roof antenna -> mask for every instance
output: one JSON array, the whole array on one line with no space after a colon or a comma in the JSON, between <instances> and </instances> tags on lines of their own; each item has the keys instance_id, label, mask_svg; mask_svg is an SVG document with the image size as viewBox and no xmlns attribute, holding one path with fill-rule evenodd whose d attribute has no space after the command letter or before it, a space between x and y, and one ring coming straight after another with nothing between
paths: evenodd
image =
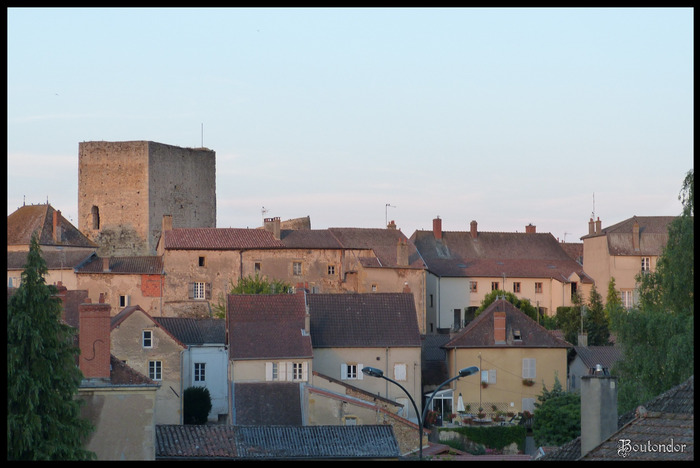
<instances>
[{"instance_id":1,"label":"roof antenna","mask_svg":"<svg viewBox=\"0 0 700 468\"><path fill-rule=\"evenodd\" d=\"M593 191L593 210L591 216L592 219L595 219L595 194Z\"/></svg>"}]
</instances>

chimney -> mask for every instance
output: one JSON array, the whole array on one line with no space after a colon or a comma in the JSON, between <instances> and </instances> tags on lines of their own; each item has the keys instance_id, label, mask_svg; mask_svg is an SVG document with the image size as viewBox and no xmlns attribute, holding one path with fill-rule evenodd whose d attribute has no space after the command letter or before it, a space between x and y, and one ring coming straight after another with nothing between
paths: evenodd
<instances>
[{"instance_id":1,"label":"chimney","mask_svg":"<svg viewBox=\"0 0 700 468\"><path fill-rule=\"evenodd\" d=\"M472 220L470 224L470 228L471 236L474 240L475 239L477 238L477 222L474 220Z\"/></svg>"},{"instance_id":2,"label":"chimney","mask_svg":"<svg viewBox=\"0 0 700 468\"><path fill-rule=\"evenodd\" d=\"M640 227L638 222L635 217L633 228L633 235L632 233L633 248L636 252L640 250Z\"/></svg>"},{"instance_id":3,"label":"chimney","mask_svg":"<svg viewBox=\"0 0 700 468\"><path fill-rule=\"evenodd\" d=\"M411 293L411 289L408 283L409 282L405 282L404 284L403 293Z\"/></svg>"},{"instance_id":4,"label":"chimney","mask_svg":"<svg viewBox=\"0 0 700 468\"><path fill-rule=\"evenodd\" d=\"M103 257L103 272L110 272L109 261L110 263L110 258L108 257Z\"/></svg>"},{"instance_id":5,"label":"chimney","mask_svg":"<svg viewBox=\"0 0 700 468\"><path fill-rule=\"evenodd\" d=\"M504 344L506 340L506 312L494 312L494 338L495 344Z\"/></svg>"},{"instance_id":6,"label":"chimney","mask_svg":"<svg viewBox=\"0 0 700 468\"><path fill-rule=\"evenodd\" d=\"M387 226L388 229L391 229L396 230L396 225L394 220L391 220Z\"/></svg>"},{"instance_id":7,"label":"chimney","mask_svg":"<svg viewBox=\"0 0 700 468\"><path fill-rule=\"evenodd\" d=\"M601 222L599 218L600 217L598 217L595 223L595 232L596 234L600 234L601 232Z\"/></svg>"},{"instance_id":8,"label":"chimney","mask_svg":"<svg viewBox=\"0 0 700 468\"><path fill-rule=\"evenodd\" d=\"M399 238L397 245L397 266L408 266L408 248L407 239Z\"/></svg>"},{"instance_id":9,"label":"chimney","mask_svg":"<svg viewBox=\"0 0 700 468\"><path fill-rule=\"evenodd\" d=\"M593 218L590 218L589 221L589 230L588 234L591 235L592 235L595 233L594 228L594 222Z\"/></svg>"},{"instance_id":10,"label":"chimney","mask_svg":"<svg viewBox=\"0 0 700 468\"><path fill-rule=\"evenodd\" d=\"M61 242L61 228L59 223L60 217L60 211L53 210L52 235L54 244L57 244Z\"/></svg>"},{"instance_id":11,"label":"chimney","mask_svg":"<svg viewBox=\"0 0 700 468\"><path fill-rule=\"evenodd\" d=\"M593 375L585 375L581 377L581 457L608 438L618 430L617 398L616 377L597 373Z\"/></svg>"},{"instance_id":12,"label":"chimney","mask_svg":"<svg viewBox=\"0 0 700 468\"><path fill-rule=\"evenodd\" d=\"M264 218L264 229L268 231L273 233L273 235L276 240L280 240L280 217L275 217L273 218Z\"/></svg>"},{"instance_id":13,"label":"chimney","mask_svg":"<svg viewBox=\"0 0 700 468\"><path fill-rule=\"evenodd\" d=\"M172 215L163 215L162 224L162 232L161 234L167 231L169 231L173 229L173 219Z\"/></svg>"},{"instance_id":14,"label":"chimney","mask_svg":"<svg viewBox=\"0 0 700 468\"><path fill-rule=\"evenodd\" d=\"M536 226L535 226L530 223L530 224L525 227L526 233L536 233Z\"/></svg>"},{"instance_id":15,"label":"chimney","mask_svg":"<svg viewBox=\"0 0 700 468\"><path fill-rule=\"evenodd\" d=\"M88 297L85 303L79 305L79 345L80 349L79 366L86 379L110 379L110 305L102 302L97 304L91 303Z\"/></svg>"},{"instance_id":16,"label":"chimney","mask_svg":"<svg viewBox=\"0 0 700 468\"><path fill-rule=\"evenodd\" d=\"M577 337L577 345L586 347L588 346L587 339L587 333L585 332L581 333L579 333Z\"/></svg>"},{"instance_id":17,"label":"chimney","mask_svg":"<svg viewBox=\"0 0 700 468\"><path fill-rule=\"evenodd\" d=\"M442 224L441 220L439 216L434 219L433 220L433 231L434 237L437 241L438 240L442 239Z\"/></svg>"}]
</instances>

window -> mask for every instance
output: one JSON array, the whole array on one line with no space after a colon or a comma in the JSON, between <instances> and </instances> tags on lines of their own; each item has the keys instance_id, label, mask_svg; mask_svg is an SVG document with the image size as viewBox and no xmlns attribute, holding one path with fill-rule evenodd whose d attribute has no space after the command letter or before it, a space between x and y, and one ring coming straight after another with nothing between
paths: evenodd
<instances>
[{"instance_id":1,"label":"window","mask_svg":"<svg viewBox=\"0 0 700 468\"><path fill-rule=\"evenodd\" d=\"M9 277L8 280L8 287L12 288L13 287L18 289L21 283L21 277Z\"/></svg>"},{"instance_id":2,"label":"window","mask_svg":"<svg viewBox=\"0 0 700 468\"><path fill-rule=\"evenodd\" d=\"M535 293L542 293L542 282L535 282Z\"/></svg>"},{"instance_id":3,"label":"window","mask_svg":"<svg viewBox=\"0 0 700 468\"><path fill-rule=\"evenodd\" d=\"M333 265L328 265L327 270L327 274L330 275L335 275L335 266Z\"/></svg>"},{"instance_id":4,"label":"window","mask_svg":"<svg viewBox=\"0 0 700 468\"><path fill-rule=\"evenodd\" d=\"M620 296L622 304L625 309L629 309L633 307L633 291L631 290L621 290L620 292Z\"/></svg>"},{"instance_id":5,"label":"window","mask_svg":"<svg viewBox=\"0 0 700 468\"><path fill-rule=\"evenodd\" d=\"M373 292L377 292L377 286L376 284L372 284L371 287L371 291Z\"/></svg>"},{"instance_id":6,"label":"window","mask_svg":"<svg viewBox=\"0 0 700 468\"><path fill-rule=\"evenodd\" d=\"M254 265L254 270L256 275L260 274L261 270L261 263L259 262L255 262Z\"/></svg>"},{"instance_id":7,"label":"window","mask_svg":"<svg viewBox=\"0 0 700 468\"><path fill-rule=\"evenodd\" d=\"M398 364L394 364L394 380L401 381L406 381L407 379L407 368L405 363L396 363Z\"/></svg>"},{"instance_id":8,"label":"window","mask_svg":"<svg viewBox=\"0 0 700 468\"><path fill-rule=\"evenodd\" d=\"M523 358L522 365L522 378L532 379L536 379L536 358Z\"/></svg>"},{"instance_id":9,"label":"window","mask_svg":"<svg viewBox=\"0 0 700 468\"><path fill-rule=\"evenodd\" d=\"M199 256L198 259L198 265L199 267L203 267L206 266L206 261L204 256Z\"/></svg>"},{"instance_id":10,"label":"window","mask_svg":"<svg viewBox=\"0 0 700 468\"><path fill-rule=\"evenodd\" d=\"M206 363L195 363L194 366L194 381L197 382L204 382L206 377L205 372Z\"/></svg>"},{"instance_id":11,"label":"window","mask_svg":"<svg viewBox=\"0 0 700 468\"><path fill-rule=\"evenodd\" d=\"M493 369L489 370L482 370L481 373L481 382L483 383L492 384L496 384L496 369Z\"/></svg>"},{"instance_id":12,"label":"window","mask_svg":"<svg viewBox=\"0 0 700 468\"><path fill-rule=\"evenodd\" d=\"M98 229L100 228L99 209L97 206L93 206L91 210L92 217L93 229Z\"/></svg>"},{"instance_id":13,"label":"window","mask_svg":"<svg viewBox=\"0 0 700 468\"><path fill-rule=\"evenodd\" d=\"M341 366L341 380L361 380L363 375L361 371L363 365L355 363L342 363Z\"/></svg>"},{"instance_id":14,"label":"window","mask_svg":"<svg viewBox=\"0 0 700 468\"><path fill-rule=\"evenodd\" d=\"M296 381L301 380L303 380L303 363L293 363L292 366L292 379Z\"/></svg>"},{"instance_id":15,"label":"window","mask_svg":"<svg viewBox=\"0 0 700 468\"><path fill-rule=\"evenodd\" d=\"M519 282L514 282L513 285L513 292L516 293L520 293L521 291L521 283Z\"/></svg>"},{"instance_id":16,"label":"window","mask_svg":"<svg viewBox=\"0 0 700 468\"><path fill-rule=\"evenodd\" d=\"M513 339L516 340L521 340L521 333L519 329L513 329Z\"/></svg>"},{"instance_id":17,"label":"window","mask_svg":"<svg viewBox=\"0 0 700 468\"><path fill-rule=\"evenodd\" d=\"M269 366L271 372L270 373L270 378L266 379L269 380L275 381L279 380L279 367L277 362L272 362L274 363L267 363Z\"/></svg>"},{"instance_id":18,"label":"window","mask_svg":"<svg viewBox=\"0 0 700 468\"><path fill-rule=\"evenodd\" d=\"M499 288L499 282L492 282L491 285L491 289L492 291L500 289Z\"/></svg>"},{"instance_id":19,"label":"window","mask_svg":"<svg viewBox=\"0 0 700 468\"><path fill-rule=\"evenodd\" d=\"M142 346L145 348L152 348L152 330L143 330L142 335Z\"/></svg>"},{"instance_id":20,"label":"window","mask_svg":"<svg viewBox=\"0 0 700 468\"><path fill-rule=\"evenodd\" d=\"M148 375L150 379L158 381L162 379L162 361L148 361Z\"/></svg>"},{"instance_id":21,"label":"window","mask_svg":"<svg viewBox=\"0 0 700 468\"><path fill-rule=\"evenodd\" d=\"M211 295L211 284L203 282L194 282L189 284L189 299L201 300L210 299Z\"/></svg>"},{"instance_id":22,"label":"window","mask_svg":"<svg viewBox=\"0 0 700 468\"><path fill-rule=\"evenodd\" d=\"M431 308L434 307L433 298L433 294L430 294L429 297L430 306Z\"/></svg>"},{"instance_id":23,"label":"window","mask_svg":"<svg viewBox=\"0 0 700 468\"><path fill-rule=\"evenodd\" d=\"M293 262L293 275L298 276L302 275L302 266L301 262Z\"/></svg>"},{"instance_id":24,"label":"window","mask_svg":"<svg viewBox=\"0 0 700 468\"><path fill-rule=\"evenodd\" d=\"M523 412L527 411L532 414L534 413L535 408L534 403L535 405L535 398L523 398L522 401L522 410Z\"/></svg>"},{"instance_id":25,"label":"window","mask_svg":"<svg viewBox=\"0 0 700 468\"><path fill-rule=\"evenodd\" d=\"M641 260L641 271L646 273L650 271L650 257L642 257Z\"/></svg>"},{"instance_id":26,"label":"window","mask_svg":"<svg viewBox=\"0 0 700 468\"><path fill-rule=\"evenodd\" d=\"M127 295L120 295L119 298L119 307L123 308L129 306L130 304L130 297Z\"/></svg>"},{"instance_id":27,"label":"window","mask_svg":"<svg viewBox=\"0 0 700 468\"><path fill-rule=\"evenodd\" d=\"M345 416L344 419L344 425L347 426L356 426L357 424L357 418L353 416Z\"/></svg>"},{"instance_id":28,"label":"window","mask_svg":"<svg viewBox=\"0 0 700 468\"><path fill-rule=\"evenodd\" d=\"M266 381L304 381L308 380L308 363L304 362L266 362L265 365Z\"/></svg>"},{"instance_id":29,"label":"window","mask_svg":"<svg viewBox=\"0 0 700 468\"><path fill-rule=\"evenodd\" d=\"M470 292L473 293L477 293L477 282L475 281L470 281Z\"/></svg>"}]
</instances>

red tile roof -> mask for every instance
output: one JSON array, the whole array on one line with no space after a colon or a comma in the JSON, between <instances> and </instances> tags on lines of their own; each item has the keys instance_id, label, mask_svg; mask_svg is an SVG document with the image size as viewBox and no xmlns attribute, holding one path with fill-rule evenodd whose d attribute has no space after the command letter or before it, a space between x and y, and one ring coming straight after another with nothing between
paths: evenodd
<instances>
[{"instance_id":1,"label":"red tile roof","mask_svg":"<svg viewBox=\"0 0 700 468\"><path fill-rule=\"evenodd\" d=\"M211 250L273 248L280 248L285 246L282 242L275 239L272 233L262 229L228 228L177 228L164 232L164 248L179 250Z\"/></svg>"}]
</instances>

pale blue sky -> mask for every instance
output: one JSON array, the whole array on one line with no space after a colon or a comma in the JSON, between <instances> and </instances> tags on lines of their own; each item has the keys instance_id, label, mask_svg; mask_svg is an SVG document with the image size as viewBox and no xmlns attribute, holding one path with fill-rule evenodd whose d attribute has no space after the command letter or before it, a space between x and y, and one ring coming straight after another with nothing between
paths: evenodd
<instances>
[{"instance_id":1,"label":"pale blue sky","mask_svg":"<svg viewBox=\"0 0 700 468\"><path fill-rule=\"evenodd\" d=\"M441 216L444 230L468 230L471 219L484 231L523 231L527 223L570 243L585 235L593 208L605 227L636 215L677 215L682 211L678 196L685 173L693 167L693 10L689 8L499 9L26 9L8 8L8 215L22 205L49 202L77 226L78 143L82 141L148 140L177 146L213 148L217 156L217 227L258 227L264 215L288 219L310 215L312 228L343 227L381 227L390 219L409 237L416 229L432 229L432 218Z\"/></svg>"}]
</instances>

